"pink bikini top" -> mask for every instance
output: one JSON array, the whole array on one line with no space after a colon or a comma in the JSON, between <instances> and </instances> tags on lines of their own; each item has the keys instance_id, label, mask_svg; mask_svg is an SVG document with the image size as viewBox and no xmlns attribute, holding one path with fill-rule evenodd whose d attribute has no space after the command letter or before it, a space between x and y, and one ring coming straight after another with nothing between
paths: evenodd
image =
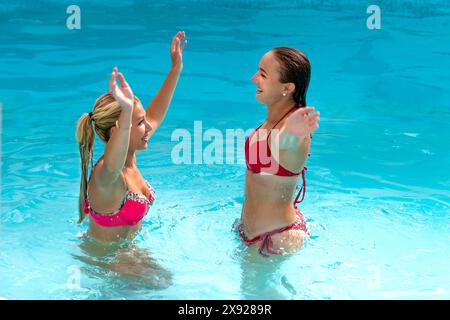
<instances>
[{"instance_id":1,"label":"pink bikini top","mask_svg":"<svg viewBox=\"0 0 450 320\"><path fill-rule=\"evenodd\" d=\"M294 203L297 204L304 200L306 189L305 171L308 169L305 166L300 173L293 172L285 168L280 164L277 161L273 156L269 145L270 137L273 129L289 114L297 107L293 106L270 130L265 140L258 140L250 145L250 141L252 137L262 125L255 129L250 136L246 139L245 146L246 165L248 170L254 173L266 173L278 176L298 176L302 174L303 183ZM303 190L303 198L298 202L299 197ZM310 136L312 139L312 134Z\"/></svg>"},{"instance_id":2,"label":"pink bikini top","mask_svg":"<svg viewBox=\"0 0 450 320\"><path fill-rule=\"evenodd\" d=\"M105 227L133 226L139 223L147 213L150 207L154 202L155 191L154 190L147 181L145 181L149 190L149 198L136 192L127 191L120 208L116 212L108 214L98 213L91 208L88 197L86 198L84 208L85 214L90 214L91 218L98 224Z\"/></svg>"}]
</instances>

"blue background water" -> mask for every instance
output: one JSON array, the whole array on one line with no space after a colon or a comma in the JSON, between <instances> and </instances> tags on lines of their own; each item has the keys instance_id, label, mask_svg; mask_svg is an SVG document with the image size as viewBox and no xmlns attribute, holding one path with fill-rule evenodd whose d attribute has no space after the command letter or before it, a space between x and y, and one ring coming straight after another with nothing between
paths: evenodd
<instances>
[{"instance_id":1,"label":"blue background water","mask_svg":"<svg viewBox=\"0 0 450 320\"><path fill-rule=\"evenodd\" d=\"M450 299L449 273L450 141L450 7L447 1L380 1L382 30L369 30L366 26L367 1L158 1L76 1L81 8L81 30L66 29L67 3L56 1L19 1L0 4L0 97L2 104L2 145L0 239L0 297L11 299L344 299ZM230 227L239 216L243 199L245 167L241 162L230 165L175 165L171 162L172 132L179 127L193 131L193 121L202 120L204 129L254 128L265 119L265 108L255 100L255 86L250 81L261 56L273 46L294 46L308 53L313 68L308 102L322 112L320 127L314 137L307 171L308 191L301 208L307 216L313 236L302 251L287 257L265 260L250 256ZM177 30L186 30L188 41L184 54L184 70L164 124L152 138L148 151L138 154L138 166L157 191L157 201L143 222L143 230L135 243L173 276L171 286L162 290L83 263L74 257L83 255L80 237L88 226L76 224L80 169L74 134L77 118L90 110L96 97L106 90L108 74L114 65L121 69L141 100L149 103L170 68L169 42ZM82 269L80 289L69 286L74 270ZM104 147L98 139L95 145L95 158L101 155Z\"/></svg>"}]
</instances>

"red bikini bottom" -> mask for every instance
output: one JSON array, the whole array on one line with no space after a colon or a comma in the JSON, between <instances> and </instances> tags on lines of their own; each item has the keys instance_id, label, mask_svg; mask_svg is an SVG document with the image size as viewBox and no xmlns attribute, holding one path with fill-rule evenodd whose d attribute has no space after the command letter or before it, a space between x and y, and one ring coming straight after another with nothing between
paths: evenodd
<instances>
[{"instance_id":1,"label":"red bikini bottom","mask_svg":"<svg viewBox=\"0 0 450 320\"><path fill-rule=\"evenodd\" d=\"M273 248L273 243L271 237L272 235L284 232L290 230L301 230L308 234L308 231L304 217L303 213L295 206L297 217L296 221L292 224L288 226L271 231L265 233L257 236L251 239L248 239L244 232L242 222L238 228L238 232L241 238L246 245L250 245L259 241L261 241L260 247L258 251L262 256L268 256L264 251L274 254L281 254L284 252L281 250Z\"/></svg>"}]
</instances>

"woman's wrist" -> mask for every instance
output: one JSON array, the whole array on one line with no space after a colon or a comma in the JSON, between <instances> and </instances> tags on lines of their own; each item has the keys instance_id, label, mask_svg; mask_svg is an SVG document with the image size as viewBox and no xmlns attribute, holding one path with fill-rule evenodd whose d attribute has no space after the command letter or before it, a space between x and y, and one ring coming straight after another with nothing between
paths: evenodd
<instances>
[{"instance_id":1,"label":"woman's wrist","mask_svg":"<svg viewBox=\"0 0 450 320\"><path fill-rule=\"evenodd\" d=\"M172 65L172 66L169 72L178 74L178 76L181 72L183 68L183 65L182 64L178 64L176 65Z\"/></svg>"},{"instance_id":2,"label":"woman's wrist","mask_svg":"<svg viewBox=\"0 0 450 320\"><path fill-rule=\"evenodd\" d=\"M130 117L130 119L133 111L133 106L129 107L131 106L122 106L121 104L121 114L123 114Z\"/></svg>"},{"instance_id":3,"label":"woman's wrist","mask_svg":"<svg viewBox=\"0 0 450 320\"><path fill-rule=\"evenodd\" d=\"M115 124L117 129L120 130L129 130L131 127L131 123L130 123L127 125L125 124L121 126L119 124L119 119L118 121L117 119Z\"/></svg>"},{"instance_id":4,"label":"woman's wrist","mask_svg":"<svg viewBox=\"0 0 450 320\"><path fill-rule=\"evenodd\" d=\"M280 148L281 149L289 149L296 148L303 143L304 139L305 139L306 135L300 135L289 132L290 131L285 128L283 129L279 136L280 142L279 140Z\"/></svg>"},{"instance_id":5,"label":"woman's wrist","mask_svg":"<svg viewBox=\"0 0 450 320\"><path fill-rule=\"evenodd\" d=\"M116 124L117 129L120 129L127 130L131 128L132 113L132 109L130 108L126 109L123 109L120 114L118 119L115 124Z\"/></svg>"}]
</instances>

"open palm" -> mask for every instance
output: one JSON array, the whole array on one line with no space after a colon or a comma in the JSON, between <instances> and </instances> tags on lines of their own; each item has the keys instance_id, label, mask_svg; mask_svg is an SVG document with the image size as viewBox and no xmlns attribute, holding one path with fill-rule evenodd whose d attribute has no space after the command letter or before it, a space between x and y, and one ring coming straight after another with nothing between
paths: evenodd
<instances>
[{"instance_id":1,"label":"open palm","mask_svg":"<svg viewBox=\"0 0 450 320\"><path fill-rule=\"evenodd\" d=\"M110 91L123 110L132 110L134 103L134 95L129 85L126 81L122 73L118 72L118 68L114 67L113 71L111 73L109 81L109 87ZM119 81L121 86L119 86L116 80L116 76Z\"/></svg>"},{"instance_id":2,"label":"open palm","mask_svg":"<svg viewBox=\"0 0 450 320\"><path fill-rule=\"evenodd\" d=\"M170 49L172 64L173 67L181 69L183 64L182 61L182 53L185 46L187 42L187 40L185 40L185 33L184 31L180 31L175 35L172 41Z\"/></svg>"},{"instance_id":3,"label":"open palm","mask_svg":"<svg viewBox=\"0 0 450 320\"><path fill-rule=\"evenodd\" d=\"M304 138L315 130L319 127L318 123L320 115L320 112L313 113L315 107L305 107L297 110L290 115L287 120L286 125L286 130L291 134L296 136L300 138Z\"/></svg>"}]
</instances>

